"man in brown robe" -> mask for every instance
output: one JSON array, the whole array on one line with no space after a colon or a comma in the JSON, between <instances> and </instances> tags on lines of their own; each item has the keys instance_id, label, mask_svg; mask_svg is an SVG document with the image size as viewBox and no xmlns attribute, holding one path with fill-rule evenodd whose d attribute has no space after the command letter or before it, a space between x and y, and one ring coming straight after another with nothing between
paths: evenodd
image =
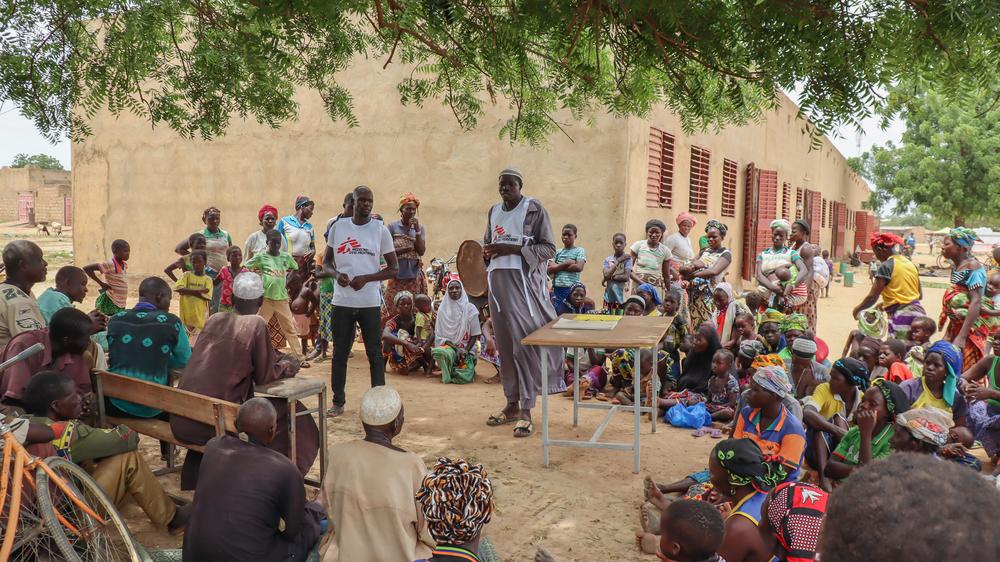
<instances>
[{"instance_id":1,"label":"man in brown robe","mask_svg":"<svg viewBox=\"0 0 1000 562\"><path fill-rule=\"evenodd\" d=\"M270 343L266 321L256 314L263 300L263 284L257 273L242 273L234 280L233 301L235 313L219 313L212 315L206 324L178 386L181 389L241 404L252 398L254 384L265 384L295 375L300 367L297 361L276 351ZM296 464L300 472L305 476L318 454L320 432L311 416L300 416L296 418L297 452ZM171 429L180 442L203 445L216 435L213 427L178 416L171 416ZM287 402L283 399L271 400L278 413L278 433L268 447L287 455L290 450ZM190 449L186 455L181 477L181 489L188 490L195 489L202 455ZM301 403L297 403L297 410L306 409Z\"/></svg>"}]
</instances>

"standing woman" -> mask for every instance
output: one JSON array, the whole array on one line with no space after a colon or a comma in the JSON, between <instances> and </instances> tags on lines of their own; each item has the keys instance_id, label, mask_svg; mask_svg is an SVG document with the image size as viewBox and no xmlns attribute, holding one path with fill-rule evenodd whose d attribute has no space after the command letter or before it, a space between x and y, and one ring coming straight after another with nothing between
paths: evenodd
<instances>
[{"instance_id":1,"label":"standing woman","mask_svg":"<svg viewBox=\"0 0 1000 562\"><path fill-rule=\"evenodd\" d=\"M523 176L519 170L510 167L499 174L499 191L502 201L490 208L484 238L484 253L488 263L489 310L500 359L500 374L507 406L489 417L486 425L495 426L516 422L513 433L515 437L529 437L533 432L531 411L540 392L561 392L566 389L562 374L562 350L521 345L521 339L557 317L548 294L546 268L547 262L555 256L555 244L548 212L538 201L522 195ZM547 368L550 375L548 389L541 389L542 368Z\"/></svg>"},{"instance_id":2,"label":"standing woman","mask_svg":"<svg viewBox=\"0 0 1000 562\"><path fill-rule=\"evenodd\" d=\"M939 326L945 327L945 339L962 351L963 364L972 366L985 355L985 347L988 334L984 328L976 329L975 325L981 311L981 304L987 280L985 267L972 255L973 244L979 239L975 232L965 227L957 227L950 230L948 235L943 240L942 255L954 263L951 278L952 286L945 292Z\"/></svg>"},{"instance_id":3,"label":"standing woman","mask_svg":"<svg viewBox=\"0 0 1000 562\"><path fill-rule=\"evenodd\" d=\"M661 294L669 287L671 252L662 241L666 228L665 224L657 219L652 219L646 222L645 229L647 239L638 241L632 244L630 250L634 265L631 274L631 278L633 282L633 293L638 286L647 283L657 288Z\"/></svg>"},{"instance_id":4,"label":"standing woman","mask_svg":"<svg viewBox=\"0 0 1000 562\"><path fill-rule=\"evenodd\" d=\"M258 219L261 229L250 234L246 240L244 246L244 261L248 260L256 254L266 252L267 248L266 236L269 231L274 229L277 223L278 209L268 204L264 204L258 212ZM287 243L283 238L281 251L287 251Z\"/></svg>"},{"instance_id":5,"label":"standing woman","mask_svg":"<svg viewBox=\"0 0 1000 562\"><path fill-rule=\"evenodd\" d=\"M419 199L412 193L406 193L400 198L399 207L401 219L392 223L387 226L392 237L399 264L399 271L395 278L390 279L387 283L382 315L383 324L395 314L394 295L401 291L408 291L414 295L427 293L427 283L421 259L426 250L425 227L418 222L417 213L420 203Z\"/></svg>"},{"instance_id":6,"label":"standing woman","mask_svg":"<svg viewBox=\"0 0 1000 562\"><path fill-rule=\"evenodd\" d=\"M295 203L295 214L284 217L277 223L277 228L287 246L287 250L296 261L300 269L300 274L304 280L308 277L308 273L312 271L312 262L316 252L314 226L308 221L313 215L315 204L308 196L297 196Z\"/></svg>"},{"instance_id":7,"label":"standing woman","mask_svg":"<svg viewBox=\"0 0 1000 562\"><path fill-rule=\"evenodd\" d=\"M713 296L716 285L724 281L726 272L732 261L732 253L723 245L728 230L727 226L716 220L712 219L707 224L704 231L709 245L700 252L698 259L704 267L694 268L683 268L681 272L682 276L689 281L690 309L692 324L698 326L707 321L711 320L716 311Z\"/></svg>"},{"instance_id":8,"label":"standing woman","mask_svg":"<svg viewBox=\"0 0 1000 562\"><path fill-rule=\"evenodd\" d=\"M791 242L791 249L798 252L807 269L799 269L797 285L805 285L807 292L807 300L801 305L795 307L794 312L799 312L806 316L810 331L816 333L817 328L818 314L817 308L819 293L813 282L816 258L822 259L816 246L807 242L811 232L811 225L805 219L798 219L792 224L789 238Z\"/></svg>"},{"instance_id":9,"label":"standing woman","mask_svg":"<svg viewBox=\"0 0 1000 562\"><path fill-rule=\"evenodd\" d=\"M778 298L782 299L792 293L793 285L789 284L783 288L780 283L773 282L767 277L778 268L795 266L798 271L798 279L796 285L801 283L808 268L798 251L787 246L788 237L791 230L791 224L786 219L775 219L770 225L772 233L772 247L764 250L757 256L757 272L756 277L759 284Z\"/></svg>"},{"instance_id":10,"label":"standing woman","mask_svg":"<svg viewBox=\"0 0 1000 562\"><path fill-rule=\"evenodd\" d=\"M216 207L212 206L203 211L202 221L206 225L202 232L206 240L207 265L214 271L213 278L221 270L228 265L227 254L228 249L232 244L232 239L228 232L220 228L221 220L221 211ZM218 311L221 297L221 284L215 284L213 290L210 310L213 314ZM175 251L182 256L187 255L190 250L190 240L186 238L176 246Z\"/></svg>"},{"instance_id":11,"label":"standing woman","mask_svg":"<svg viewBox=\"0 0 1000 562\"><path fill-rule=\"evenodd\" d=\"M888 316L888 331L894 338L905 341L909 339L910 326L914 319L927 315L921 304L922 292L918 270L908 258L898 253L898 248L903 244L903 240L893 233L874 233L871 239L871 246L876 258L881 264L876 272L871 290L865 298L853 311L854 318L858 318L862 311L872 307L881 296L882 308Z\"/></svg>"},{"instance_id":12,"label":"standing woman","mask_svg":"<svg viewBox=\"0 0 1000 562\"><path fill-rule=\"evenodd\" d=\"M689 234L697 222L694 216L688 212L681 212L676 218L676 223L678 227L678 231L666 237L664 244L670 251L672 255L678 262L675 266L693 261L695 257L695 252L689 238Z\"/></svg>"}]
</instances>

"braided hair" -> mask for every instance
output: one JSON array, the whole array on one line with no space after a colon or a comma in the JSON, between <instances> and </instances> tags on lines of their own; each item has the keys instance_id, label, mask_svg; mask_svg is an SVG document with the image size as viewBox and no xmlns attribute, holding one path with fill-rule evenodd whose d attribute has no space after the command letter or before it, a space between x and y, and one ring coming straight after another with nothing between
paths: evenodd
<instances>
[{"instance_id":1,"label":"braided hair","mask_svg":"<svg viewBox=\"0 0 1000 562\"><path fill-rule=\"evenodd\" d=\"M425 519L432 537L440 544L460 545L477 539L484 525L490 521L493 510L493 489L485 468L480 464L470 464L463 459L441 457L423 481L415 497Z\"/></svg>"}]
</instances>

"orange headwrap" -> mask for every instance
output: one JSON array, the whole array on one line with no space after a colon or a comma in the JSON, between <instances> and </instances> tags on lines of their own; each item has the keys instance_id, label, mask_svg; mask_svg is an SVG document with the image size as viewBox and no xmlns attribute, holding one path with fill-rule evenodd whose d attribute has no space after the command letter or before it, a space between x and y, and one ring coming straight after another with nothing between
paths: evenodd
<instances>
[{"instance_id":1,"label":"orange headwrap","mask_svg":"<svg viewBox=\"0 0 1000 562\"><path fill-rule=\"evenodd\" d=\"M400 209L408 203L413 203L418 209L420 205L420 199L412 193L408 192L401 196L399 203Z\"/></svg>"}]
</instances>

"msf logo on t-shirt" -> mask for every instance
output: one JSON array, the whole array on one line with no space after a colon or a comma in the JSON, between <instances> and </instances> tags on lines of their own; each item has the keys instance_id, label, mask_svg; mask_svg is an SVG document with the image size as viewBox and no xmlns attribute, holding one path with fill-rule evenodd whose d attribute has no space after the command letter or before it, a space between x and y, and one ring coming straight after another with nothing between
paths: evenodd
<instances>
[{"instance_id":1,"label":"msf logo on t-shirt","mask_svg":"<svg viewBox=\"0 0 1000 562\"><path fill-rule=\"evenodd\" d=\"M493 240L494 243L517 244L520 242L516 235L508 234L502 226L496 225L493 230L494 235Z\"/></svg>"},{"instance_id":2,"label":"msf logo on t-shirt","mask_svg":"<svg viewBox=\"0 0 1000 562\"><path fill-rule=\"evenodd\" d=\"M348 237L345 241L338 246L336 252L340 255L344 255L348 254L353 255L375 255L374 252L369 249L365 248L355 239Z\"/></svg>"}]
</instances>

